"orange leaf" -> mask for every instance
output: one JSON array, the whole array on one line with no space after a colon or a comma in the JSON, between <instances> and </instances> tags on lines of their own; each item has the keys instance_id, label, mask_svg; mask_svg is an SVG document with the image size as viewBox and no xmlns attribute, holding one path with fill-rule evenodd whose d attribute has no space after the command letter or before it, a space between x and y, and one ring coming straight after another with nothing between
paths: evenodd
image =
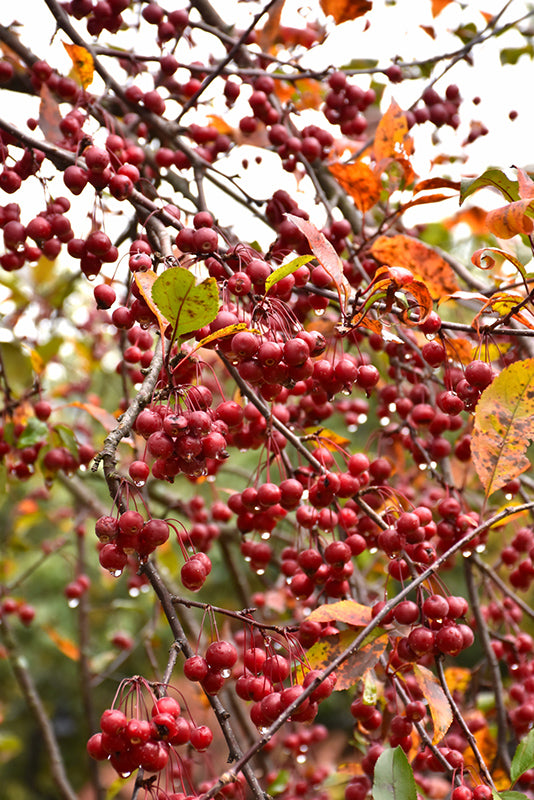
<instances>
[{"instance_id":1,"label":"orange leaf","mask_svg":"<svg viewBox=\"0 0 534 800\"><path fill-rule=\"evenodd\" d=\"M44 629L54 643L63 654L72 660L77 661L80 657L80 651L78 646L69 639L62 636L54 629L50 626L45 626Z\"/></svg>"},{"instance_id":2,"label":"orange leaf","mask_svg":"<svg viewBox=\"0 0 534 800\"><path fill-rule=\"evenodd\" d=\"M478 236L481 236L487 233L487 225L486 221L487 211L477 206L473 206L469 208L462 209L451 217L443 221L443 226L448 230L463 222L467 224L470 228L472 233Z\"/></svg>"},{"instance_id":3,"label":"orange leaf","mask_svg":"<svg viewBox=\"0 0 534 800\"><path fill-rule=\"evenodd\" d=\"M507 206L487 212L486 220L489 230L496 236L503 239L507 239L519 234L530 234L534 229L534 224L533 220L526 216L526 212L534 205L534 200L529 198L513 202Z\"/></svg>"},{"instance_id":4,"label":"orange leaf","mask_svg":"<svg viewBox=\"0 0 534 800\"><path fill-rule=\"evenodd\" d=\"M261 29L257 33L258 45L263 52L270 52L278 38L282 12L285 0L277 0L269 10L266 21Z\"/></svg>"},{"instance_id":5,"label":"orange leaf","mask_svg":"<svg viewBox=\"0 0 534 800\"><path fill-rule=\"evenodd\" d=\"M534 357L523 361L518 361L505 368L482 393L475 410L475 421L471 445L472 460L487 497L530 468L530 462L525 453L529 444L534 438Z\"/></svg>"},{"instance_id":6,"label":"orange leaf","mask_svg":"<svg viewBox=\"0 0 534 800\"><path fill-rule=\"evenodd\" d=\"M326 15L331 15L334 19L337 25L347 21L352 20L362 16L372 9L372 4L371 0L320 0L320 4L323 11Z\"/></svg>"},{"instance_id":7,"label":"orange leaf","mask_svg":"<svg viewBox=\"0 0 534 800\"><path fill-rule=\"evenodd\" d=\"M65 48L72 61L74 77L85 90L92 82L94 73L94 64L92 54L85 48L75 44L71 44L63 42Z\"/></svg>"},{"instance_id":8,"label":"orange leaf","mask_svg":"<svg viewBox=\"0 0 534 800\"><path fill-rule=\"evenodd\" d=\"M416 193L422 191L431 190L439 188L448 188L460 191L461 184L462 183L443 178L432 178L421 181L415 185L413 191Z\"/></svg>"},{"instance_id":9,"label":"orange leaf","mask_svg":"<svg viewBox=\"0 0 534 800\"><path fill-rule=\"evenodd\" d=\"M413 281L401 290L407 295L411 295L416 300L416 307L419 311L419 315L417 321L413 321L409 318L413 308L411 304L409 309L405 309L400 316L403 321L408 325L413 326L419 325L426 320L433 309L433 302L429 291L425 284L420 281Z\"/></svg>"},{"instance_id":10,"label":"orange leaf","mask_svg":"<svg viewBox=\"0 0 534 800\"><path fill-rule=\"evenodd\" d=\"M113 415L100 406L93 403L87 402L74 401L68 404L70 406L82 409L88 413L108 431L108 432L112 430L116 427L117 421Z\"/></svg>"},{"instance_id":11,"label":"orange leaf","mask_svg":"<svg viewBox=\"0 0 534 800\"><path fill-rule=\"evenodd\" d=\"M408 156L412 153L412 139L408 135L408 125L405 114L393 99L389 107L380 120L376 130L374 142L374 152L375 158L378 162L384 159L403 159L408 160Z\"/></svg>"},{"instance_id":12,"label":"orange leaf","mask_svg":"<svg viewBox=\"0 0 534 800\"><path fill-rule=\"evenodd\" d=\"M437 744L447 732L453 720L452 712L448 700L435 675L427 668L414 663L414 673L418 685L429 706L434 727L434 731L432 743Z\"/></svg>"},{"instance_id":13,"label":"orange leaf","mask_svg":"<svg viewBox=\"0 0 534 800\"><path fill-rule=\"evenodd\" d=\"M368 165L360 161L349 164L333 164L329 166L329 170L340 185L353 199L358 209L364 213L374 206L379 200L381 188L380 181Z\"/></svg>"},{"instance_id":14,"label":"orange leaf","mask_svg":"<svg viewBox=\"0 0 534 800\"><path fill-rule=\"evenodd\" d=\"M447 355L450 359L465 365L469 364L473 359L473 344L468 340L460 337L456 337L452 339L445 338L444 342Z\"/></svg>"},{"instance_id":15,"label":"orange leaf","mask_svg":"<svg viewBox=\"0 0 534 800\"><path fill-rule=\"evenodd\" d=\"M335 690L341 690L349 688L360 680L366 671L374 667L385 650L388 643L388 635L381 635L371 642L363 646L353 655L341 664L336 670L337 681ZM312 669L325 669L331 662L345 651L359 634L353 630L346 630L337 635L327 636L312 646L306 653L307 661Z\"/></svg>"},{"instance_id":16,"label":"orange leaf","mask_svg":"<svg viewBox=\"0 0 534 800\"><path fill-rule=\"evenodd\" d=\"M450 4L453 0L431 0L431 7L432 15L435 19L443 10L446 6Z\"/></svg>"},{"instance_id":17,"label":"orange leaf","mask_svg":"<svg viewBox=\"0 0 534 800\"><path fill-rule=\"evenodd\" d=\"M312 223L294 215L287 213L286 218L291 221L306 238L311 248L314 255L332 279L338 293L341 308L345 313L353 289L344 274L342 261L330 242L326 238Z\"/></svg>"},{"instance_id":18,"label":"orange leaf","mask_svg":"<svg viewBox=\"0 0 534 800\"><path fill-rule=\"evenodd\" d=\"M522 199L533 198L534 196L534 183L528 174L523 169L517 168L519 194Z\"/></svg>"},{"instance_id":19,"label":"orange leaf","mask_svg":"<svg viewBox=\"0 0 534 800\"><path fill-rule=\"evenodd\" d=\"M318 109L322 101L321 92L322 87L320 82L311 78L304 78L290 83L279 80L275 81L275 92L280 101L284 103L290 101L295 109L299 110L311 108Z\"/></svg>"},{"instance_id":20,"label":"orange leaf","mask_svg":"<svg viewBox=\"0 0 534 800\"><path fill-rule=\"evenodd\" d=\"M307 619L320 622L328 622L333 620L356 626L365 626L371 621L372 615L371 608L351 600L346 600L334 603L321 605L311 612Z\"/></svg>"},{"instance_id":21,"label":"orange leaf","mask_svg":"<svg viewBox=\"0 0 534 800\"><path fill-rule=\"evenodd\" d=\"M463 667L447 667L444 672L447 685L451 692L459 691L464 693L470 684L472 675L471 670Z\"/></svg>"},{"instance_id":22,"label":"orange leaf","mask_svg":"<svg viewBox=\"0 0 534 800\"><path fill-rule=\"evenodd\" d=\"M152 312L157 318L162 338L164 342L165 331L169 324L168 320L163 316L154 302L152 296L152 288L158 276L153 270L147 270L146 272L135 272L135 281L144 300Z\"/></svg>"},{"instance_id":23,"label":"orange leaf","mask_svg":"<svg viewBox=\"0 0 534 800\"><path fill-rule=\"evenodd\" d=\"M412 270L417 278L424 282L434 300L458 290L458 286L453 270L447 262L433 250L418 240L402 234L391 237L381 236L372 244L371 252L377 260L390 266L401 266Z\"/></svg>"}]
</instances>

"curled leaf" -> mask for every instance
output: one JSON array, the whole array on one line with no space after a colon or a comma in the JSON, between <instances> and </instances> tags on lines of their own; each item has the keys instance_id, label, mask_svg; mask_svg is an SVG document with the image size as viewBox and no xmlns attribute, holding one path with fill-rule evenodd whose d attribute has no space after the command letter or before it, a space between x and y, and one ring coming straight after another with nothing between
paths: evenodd
<instances>
[{"instance_id":1,"label":"curled leaf","mask_svg":"<svg viewBox=\"0 0 534 800\"><path fill-rule=\"evenodd\" d=\"M445 294L451 294L459 288L452 268L442 257L431 248L418 240L403 234L399 234L391 237L383 236L378 237L371 247L371 254L379 261L390 266L400 266L408 268L414 273L415 277L424 283L433 299L439 299Z\"/></svg>"},{"instance_id":2,"label":"curled leaf","mask_svg":"<svg viewBox=\"0 0 534 800\"><path fill-rule=\"evenodd\" d=\"M534 221L527 214L528 211L532 211L534 207L534 200L528 198L511 203L507 206L487 212L486 220L489 230L496 236L503 239L507 239L519 234L530 234L534 229Z\"/></svg>"},{"instance_id":3,"label":"curled leaf","mask_svg":"<svg viewBox=\"0 0 534 800\"><path fill-rule=\"evenodd\" d=\"M487 247L475 251L471 258L472 263L479 268L485 270L493 269L502 265L505 260L513 264L518 270L521 275L526 279L526 273L524 265L513 255L499 248Z\"/></svg>"}]
</instances>

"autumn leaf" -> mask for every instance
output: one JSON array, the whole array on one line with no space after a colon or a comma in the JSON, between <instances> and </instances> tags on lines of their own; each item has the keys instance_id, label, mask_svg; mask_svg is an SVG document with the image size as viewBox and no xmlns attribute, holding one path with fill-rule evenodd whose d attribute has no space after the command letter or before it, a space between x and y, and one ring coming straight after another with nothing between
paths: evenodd
<instances>
[{"instance_id":1,"label":"autumn leaf","mask_svg":"<svg viewBox=\"0 0 534 800\"><path fill-rule=\"evenodd\" d=\"M40 89L39 122L39 126L46 139L53 144L58 144L64 140L64 136L59 126L62 120L62 116L58 104L56 100L47 86L43 84Z\"/></svg>"},{"instance_id":2,"label":"autumn leaf","mask_svg":"<svg viewBox=\"0 0 534 800\"><path fill-rule=\"evenodd\" d=\"M376 638L362 647L336 669L337 680L336 685L336 690L347 689L359 681L367 670L373 668L385 650L388 643L388 635L380 635ZM311 668L323 670L347 649L355 639L358 634L355 630L350 629L343 631L339 634L325 637L311 647L307 652L306 657Z\"/></svg>"},{"instance_id":3,"label":"autumn leaf","mask_svg":"<svg viewBox=\"0 0 534 800\"><path fill-rule=\"evenodd\" d=\"M79 660L80 656L80 651L78 646L71 640L61 635L54 629L50 626L44 626L44 629L54 643L63 654L73 661Z\"/></svg>"},{"instance_id":4,"label":"autumn leaf","mask_svg":"<svg viewBox=\"0 0 534 800\"><path fill-rule=\"evenodd\" d=\"M380 196L381 186L379 179L368 165L358 160L356 163L344 164L337 163L329 165L329 169L332 174L341 187L351 196L359 210L364 213L373 207L378 201Z\"/></svg>"},{"instance_id":5,"label":"autumn leaf","mask_svg":"<svg viewBox=\"0 0 534 800\"><path fill-rule=\"evenodd\" d=\"M285 217L293 223L306 238L314 255L332 279L338 293L341 308L345 312L352 292L351 286L344 274L342 261L330 242L326 238L312 223L297 216L289 213Z\"/></svg>"},{"instance_id":6,"label":"autumn leaf","mask_svg":"<svg viewBox=\"0 0 534 800\"><path fill-rule=\"evenodd\" d=\"M444 8L450 4L454 0L431 0L431 12L433 17L435 18L442 12Z\"/></svg>"},{"instance_id":7,"label":"autumn leaf","mask_svg":"<svg viewBox=\"0 0 534 800\"><path fill-rule=\"evenodd\" d=\"M72 61L73 65L73 77L85 90L92 83L94 72L94 63L92 54L87 49L82 46L63 42L64 47Z\"/></svg>"},{"instance_id":8,"label":"autumn leaf","mask_svg":"<svg viewBox=\"0 0 534 800\"><path fill-rule=\"evenodd\" d=\"M347 21L352 20L362 16L372 9L372 4L371 0L320 0L321 7L324 13L333 17L337 25Z\"/></svg>"},{"instance_id":9,"label":"autumn leaf","mask_svg":"<svg viewBox=\"0 0 534 800\"><path fill-rule=\"evenodd\" d=\"M271 287L287 276L291 274L314 258L312 255L302 255L293 259L289 262L275 269L267 278L265 282L265 292L267 293Z\"/></svg>"},{"instance_id":10,"label":"autumn leaf","mask_svg":"<svg viewBox=\"0 0 534 800\"><path fill-rule=\"evenodd\" d=\"M488 496L530 468L530 462L525 453L529 443L534 437L534 358L516 362L505 368L482 393L475 411L475 421L471 445L471 450L474 466Z\"/></svg>"},{"instance_id":11,"label":"autumn leaf","mask_svg":"<svg viewBox=\"0 0 534 800\"><path fill-rule=\"evenodd\" d=\"M116 427L117 421L114 416L105 409L93 403L89 402L74 401L68 404L68 405L85 411L98 422L102 425L108 433Z\"/></svg>"},{"instance_id":12,"label":"autumn leaf","mask_svg":"<svg viewBox=\"0 0 534 800\"><path fill-rule=\"evenodd\" d=\"M406 183L411 183L415 175L411 166L409 158L413 151L413 142L408 133L408 125L405 114L393 99L389 107L380 120L376 129L373 147L374 157L378 163L392 159L398 161L404 170Z\"/></svg>"},{"instance_id":13,"label":"autumn leaf","mask_svg":"<svg viewBox=\"0 0 534 800\"><path fill-rule=\"evenodd\" d=\"M445 735L453 721L453 717L449 702L435 675L427 668L418 664L414 664L414 674L418 685L429 706L434 728L432 743L437 744Z\"/></svg>"},{"instance_id":14,"label":"autumn leaf","mask_svg":"<svg viewBox=\"0 0 534 800\"><path fill-rule=\"evenodd\" d=\"M371 621L372 615L371 607L363 605L351 600L345 600L334 603L321 605L311 612L307 619L320 622L328 622L333 620L360 627L367 625Z\"/></svg>"},{"instance_id":15,"label":"autumn leaf","mask_svg":"<svg viewBox=\"0 0 534 800\"><path fill-rule=\"evenodd\" d=\"M266 20L262 28L257 32L258 44L263 52L271 52L279 34L282 11L286 0L277 0L269 9Z\"/></svg>"},{"instance_id":16,"label":"autumn leaf","mask_svg":"<svg viewBox=\"0 0 534 800\"><path fill-rule=\"evenodd\" d=\"M379 261L390 266L401 266L410 269L418 279L424 282L434 300L441 298L445 294L451 294L459 289L455 275L449 264L438 254L434 250L418 240L403 234L399 234L391 237L381 236L376 239L371 248L372 255Z\"/></svg>"},{"instance_id":17,"label":"autumn leaf","mask_svg":"<svg viewBox=\"0 0 534 800\"><path fill-rule=\"evenodd\" d=\"M152 297L152 288L158 276L153 270L138 271L134 275L136 284L143 299L157 319L161 334L162 340L164 342L165 331L169 325L168 321L157 306Z\"/></svg>"},{"instance_id":18,"label":"autumn leaf","mask_svg":"<svg viewBox=\"0 0 534 800\"><path fill-rule=\"evenodd\" d=\"M511 203L507 206L487 212L486 222L490 231L499 238L507 239L519 234L529 235L534 229L534 221L526 213L534 211L534 199L528 198Z\"/></svg>"},{"instance_id":19,"label":"autumn leaf","mask_svg":"<svg viewBox=\"0 0 534 800\"><path fill-rule=\"evenodd\" d=\"M350 440L329 429L318 426L314 426L305 428L305 435L312 435L319 445L333 452L339 452L339 448L345 448L351 444Z\"/></svg>"}]
</instances>

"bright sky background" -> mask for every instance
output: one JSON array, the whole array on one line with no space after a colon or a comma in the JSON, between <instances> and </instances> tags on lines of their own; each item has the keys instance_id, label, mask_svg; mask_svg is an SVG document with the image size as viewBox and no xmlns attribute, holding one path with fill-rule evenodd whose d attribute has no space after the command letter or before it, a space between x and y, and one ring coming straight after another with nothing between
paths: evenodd
<instances>
[{"instance_id":1,"label":"bright sky background","mask_svg":"<svg viewBox=\"0 0 534 800\"><path fill-rule=\"evenodd\" d=\"M464 150L470 160L446 167L446 172L455 179L466 174L477 175L490 165L505 167L534 165L531 125L532 87L534 83L534 61L524 55L516 66L501 66L498 49L523 45L524 41L517 31L512 30L474 49L475 67L459 62L434 87L442 94L449 83L458 83L464 101L460 109L463 124L457 133L445 126L437 134L441 152L462 156L461 143L468 133L469 119L481 120L490 131ZM460 39L446 32L474 21L479 29L483 23L480 11L495 14L504 6L504 0L470 0L461 4L453 1L436 19L432 18L430 0L398 0L394 6L387 0L374 0L372 11L364 17L337 27L323 45L314 48L302 59L302 65L317 68L346 65L354 58L375 58L385 68L396 56L407 62L458 50L461 45ZM60 34L53 39L54 28L50 13L43 2L24 0L23 4L0 3L0 23L11 24L15 19L21 24L20 38L46 57L56 67L68 74L70 62L61 42L65 37ZM407 80L395 85L389 84L381 74L376 78L387 85L382 104L384 111L392 97L405 109L418 98L423 87L420 82ZM412 130L416 146L414 166L421 179L432 176L428 141L434 126L428 123ZM219 0L213 4L220 13L244 27L263 3ZM261 195L266 196L281 185L279 169L269 170L269 154L265 154L262 165L249 168L248 179L253 185L262 184ZM37 116L38 98L16 98L9 94L10 102L0 106L0 116L5 114L24 125L27 116ZM306 3L287 0L282 23L302 25L302 17L310 19L316 18L317 0ZM412 213L414 220L447 216L457 210L457 200L438 207L420 208ZM511 0L501 22L514 20L528 12L528 4L522 0ZM132 33L131 48L153 53L153 42L143 43L137 34ZM434 26L440 33L436 41L420 26ZM289 189L294 187L294 177L281 175ZM170 0L162 6L170 8L181 7L183 3ZM518 118L513 122L507 117L511 109L518 111ZM101 43L112 43L113 36L103 33ZM196 31L194 35L201 53L202 34ZM363 75L359 84L366 87L370 79ZM482 100L476 108L471 100L478 95ZM232 124L237 124L238 118L227 115ZM99 91L96 80L90 91ZM79 26L81 32L86 34L83 21ZM476 203L482 202L482 195L476 195ZM233 166L239 167L240 155ZM438 65L436 74L440 74L442 67ZM491 196L484 201L492 204ZM213 49L213 37L208 40ZM121 46L125 42L121 32Z\"/></svg>"}]
</instances>

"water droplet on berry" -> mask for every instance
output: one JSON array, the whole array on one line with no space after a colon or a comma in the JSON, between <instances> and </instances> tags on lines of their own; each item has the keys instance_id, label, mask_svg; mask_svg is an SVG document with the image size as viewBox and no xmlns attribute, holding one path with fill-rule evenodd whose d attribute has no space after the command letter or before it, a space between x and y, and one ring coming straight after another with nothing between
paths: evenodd
<instances>
[{"instance_id":1,"label":"water droplet on berry","mask_svg":"<svg viewBox=\"0 0 534 800\"><path fill-rule=\"evenodd\" d=\"M231 669L223 669L221 672L222 677L226 679L230 677L231 673Z\"/></svg>"},{"instance_id":2,"label":"water droplet on berry","mask_svg":"<svg viewBox=\"0 0 534 800\"><path fill-rule=\"evenodd\" d=\"M131 588L130 588L128 593L130 597L135 598L139 596L140 592L140 591L137 587L133 587Z\"/></svg>"},{"instance_id":3,"label":"water droplet on berry","mask_svg":"<svg viewBox=\"0 0 534 800\"><path fill-rule=\"evenodd\" d=\"M388 410L393 413L395 412L397 408L396 403L393 402L388 405Z\"/></svg>"},{"instance_id":4,"label":"water droplet on berry","mask_svg":"<svg viewBox=\"0 0 534 800\"><path fill-rule=\"evenodd\" d=\"M390 418L388 417L382 417L380 420L380 424L382 427L386 427L390 422Z\"/></svg>"},{"instance_id":5,"label":"water droplet on berry","mask_svg":"<svg viewBox=\"0 0 534 800\"><path fill-rule=\"evenodd\" d=\"M429 341L433 341L436 337L436 334L432 333L426 335L426 339Z\"/></svg>"},{"instance_id":6,"label":"water droplet on berry","mask_svg":"<svg viewBox=\"0 0 534 800\"><path fill-rule=\"evenodd\" d=\"M472 551L468 549L462 551L462 556L465 558L471 557Z\"/></svg>"},{"instance_id":7,"label":"water droplet on berry","mask_svg":"<svg viewBox=\"0 0 534 800\"><path fill-rule=\"evenodd\" d=\"M114 577L120 577L122 574L122 570L113 570L109 573Z\"/></svg>"},{"instance_id":8,"label":"water droplet on berry","mask_svg":"<svg viewBox=\"0 0 534 800\"><path fill-rule=\"evenodd\" d=\"M367 414L363 414L363 413L358 416L357 420L360 425L364 424L367 420Z\"/></svg>"},{"instance_id":9,"label":"water droplet on berry","mask_svg":"<svg viewBox=\"0 0 534 800\"><path fill-rule=\"evenodd\" d=\"M266 540L270 539L271 535L272 534L268 531L265 531L261 533L261 538L262 540Z\"/></svg>"},{"instance_id":10,"label":"water droplet on berry","mask_svg":"<svg viewBox=\"0 0 534 800\"><path fill-rule=\"evenodd\" d=\"M79 603L79 598L72 598L68 600L68 607L70 608L74 608L78 607Z\"/></svg>"},{"instance_id":11,"label":"water droplet on berry","mask_svg":"<svg viewBox=\"0 0 534 800\"><path fill-rule=\"evenodd\" d=\"M356 425L349 425L347 429L348 429L348 431L352 433L357 431L358 430L358 426Z\"/></svg>"},{"instance_id":12,"label":"water droplet on berry","mask_svg":"<svg viewBox=\"0 0 534 800\"><path fill-rule=\"evenodd\" d=\"M265 574L265 569L261 568L256 570L256 574L260 576Z\"/></svg>"},{"instance_id":13,"label":"water droplet on berry","mask_svg":"<svg viewBox=\"0 0 534 800\"><path fill-rule=\"evenodd\" d=\"M376 547L373 547L369 548L369 553L372 554L376 554L378 552L378 548Z\"/></svg>"},{"instance_id":14,"label":"water droplet on berry","mask_svg":"<svg viewBox=\"0 0 534 800\"><path fill-rule=\"evenodd\" d=\"M306 762L306 756L303 754L299 754L296 758L297 763L302 764Z\"/></svg>"},{"instance_id":15,"label":"water droplet on berry","mask_svg":"<svg viewBox=\"0 0 534 800\"><path fill-rule=\"evenodd\" d=\"M486 551L486 546L484 543L480 543L482 544L478 544L475 548L475 551L478 553L482 553Z\"/></svg>"},{"instance_id":16,"label":"water droplet on berry","mask_svg":"<svg viewBox=\"0 0 534 800\"><path fill-rule=\"evenodd\" d=\"M347 397L351 395L351 390L347 388L343 388L340 393L345 396L347 396Z\"/></svg>"},{"instance_id":17,"label":"water droplet on berry","mask_svg":"<svg viewBox=\"0 0 534 800\"><path fill-rule=\"evenodd\" d=\"M324 315L325 311L325 309L315 309L315 314L316 316L320 316Z\"/></svg>"},{"instance_id":18,"label":"water droplet on berry","mask_svg":"<svg viewBox=\"0 0 534 800\"><path fill-rule=\"evenodd\" d=\"M134 482L135 486L140 488L144 486L146 482L147 481L141 480L140 481L136 481Z\"/></svg>"}]
</instances>

